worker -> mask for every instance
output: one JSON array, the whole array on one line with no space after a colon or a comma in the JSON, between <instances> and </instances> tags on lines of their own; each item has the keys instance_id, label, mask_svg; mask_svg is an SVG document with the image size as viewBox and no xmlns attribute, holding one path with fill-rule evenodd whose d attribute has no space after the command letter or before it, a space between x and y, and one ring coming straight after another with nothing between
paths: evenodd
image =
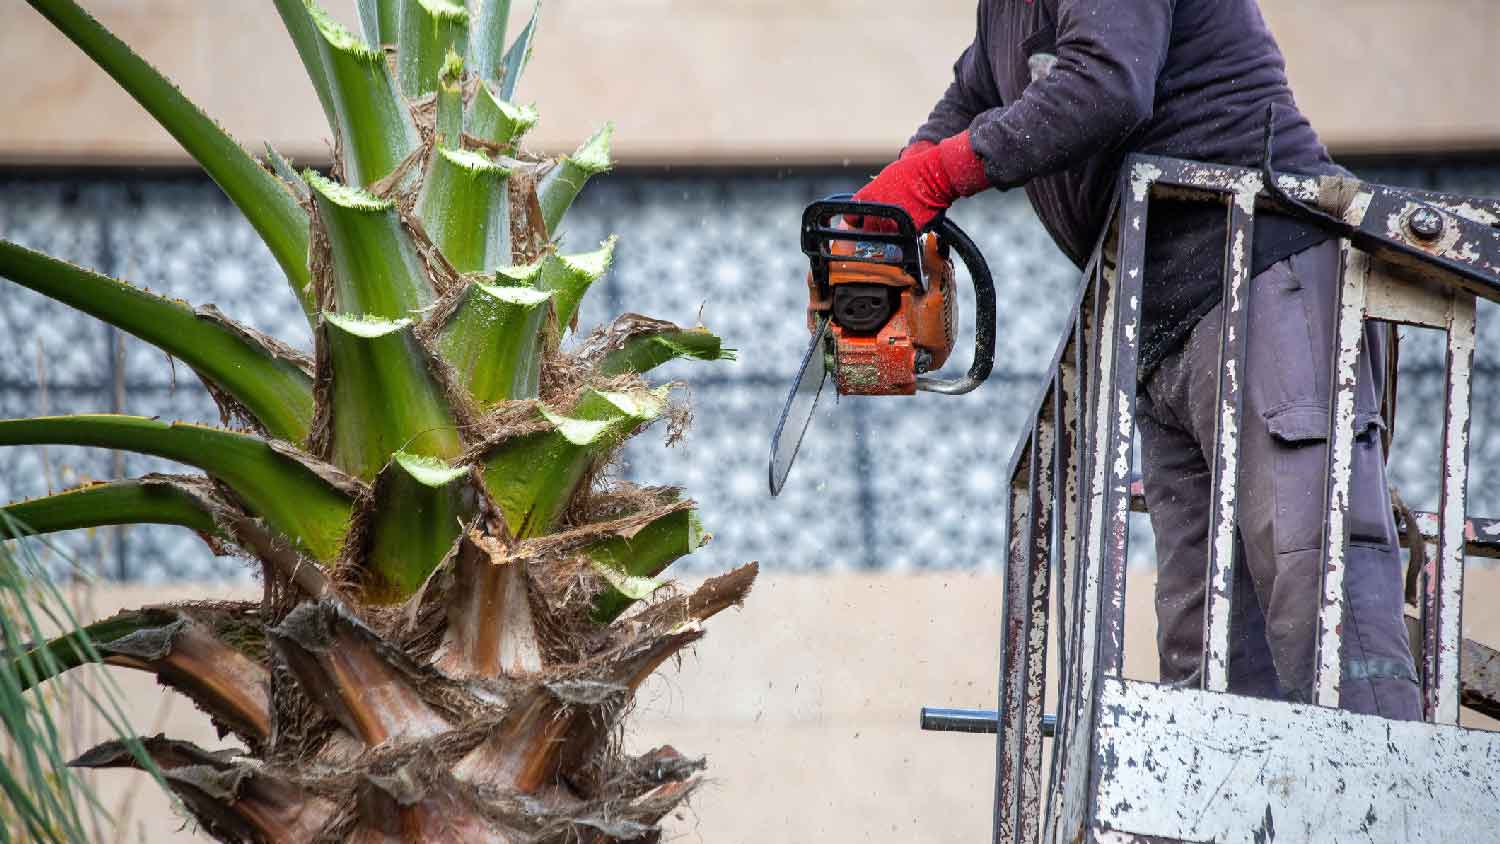
<instances>
[{"instance_id":1,"label":"worker","mask_svg":"<svg viewBox=\"0 0 1500 844\"><path fill-rule=\"evenodd\" d=\"M1293 100L1283 57L1254 0L980 0L976 37L955 63L953 81L899 157L857 194L855 199L898 204L922 227L963 196L1023 186L1038 217L1063 252L1082 268L1102 228L1125 156L1142 153L1242 166L1259 166L1268 112L1275 123L1273 166L1281 172L1315 175L1342 174ZM1329 384L1340 259L1338 241L1299 220L1262 211L1255 220L1238 497L1238 559L1232 603L1230 691L1303 702L1312 700L1328 433ZM1220 343L1226 215L1223 205L1157 199L1150 208L1139 348L1137 415L1145 490L1156 541L1158 572L1156 604L1162 682L1196 684L1200 671ZM1379 410L1390 327L1368 322L1359 363L1343 631L1341 707L1403 720L1421 718L1419 688L1404 625L1402 567L1386 480Z\"/></svg>"}]
</instances>

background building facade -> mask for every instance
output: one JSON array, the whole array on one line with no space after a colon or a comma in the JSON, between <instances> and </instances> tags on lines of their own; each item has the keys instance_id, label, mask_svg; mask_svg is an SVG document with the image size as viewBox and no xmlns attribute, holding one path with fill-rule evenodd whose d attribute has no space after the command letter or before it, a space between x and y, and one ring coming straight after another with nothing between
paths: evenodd
<instances>
[{"instance_id":1,"label":"background building facade","mask_svg":"<svg viewBox=\"0 0 1500 844\"><path fill-rule=\"evenodd\" d=\"M973 35L973 0L870 8L857 0L747 0L707 4L673 0L562 0L548 4L521 97L538 103L543 119L527 142L540 152L565 152L606 118L617 122L618 171L594 182L565 223L564 250L584 251L611 233L621 235L617 262L581 315L585 328L627 309L688 323L699 317L744 353L736 364L678 367L698 414L688 442L667 452L648 439L624 454L625 473L683 485L698 498L717 541L692 564L713 571L750 557L789 570L994 568L1002 537L1000 474L1051 355L1076 283L1076 272L1044 236L1018 191L964 201L953 214L983 246L998 280L1001 312L996 374L975 396L827 401L785 498L772 502L765 493L762 465L775 416L804 344L797 225L802 205L829 193L855 189L898 149L946 84L952 59ZM236 211L134 102L23 3L0 9L0 74L26 82L0 91L0 235L196 303L217 302L228 314L308 347L307 331L268 254ZM1332 148L1367 178L1466 193L1500 192L1500 111L1482 107L1498 79L1468 62L1500 27L1500 5L1460 0L1420 4L1359 0L1312 4L1265 0L1262 6L1284 46L1299 99ZM327 128L279 20L264 3L118 0L89 7L253 149L262 138L305 164L327 160ZM0 290L0 414L114 410L212 423L216 409L190 372L165 367L152 348L13 286ZM111 577L151 580L249 577L235 560L214 560L196 538L176 528L134 528L69 538L67 545ZM1416 507L1435 502L1435 428L1421 423L1441 365L1440 348L1416 335L1407 341L1404 413L1393 475ZM13 450L0 470L0 495L30 495L88 480L171 467L135 456L56 448ZM1500 441L1487 435L1493 366L1480 352L1473 509L1500 512L1482 457ZM327 3L347 19L352 3ZM517 26L530 7L516 2Z\"/></svg>"},{"instance_id":2,"label":"background building facade","mask_svg":"<svg viewBox=\"0 0 1500 844\"><path fill-rule=\"evenodd\" d=\"M807 201L856 188L897 151L947 83L952 61L972 37L974 0L898 4L863 0L549 0L522 93L543 115L529 142L538 152L565 153L606 119L615 120L619 168L591 184L565 222L564 250L585 252L611 233L621 236L613 269L586 300L580 323L589 327L628 309L689 324L700 318L741 352L737 363L673 364L696 413L686 442L664 450L664 432L644 434L620 458L626 475L685 487L698 501L714 542L679 565L691 577L759 559L765 571L744 611L719 618L693 657L645 686L628 740L641 750L664 741L710 758L710 783L669 826L673 841L955 841L987 838L994 746L982 737L918 733L919 705L994 706L1005 464L1045 372L1076 288L1077 272L1046 238L1019 191L964 200L952 213L989 257L1000 291L999 353L991 382L967 398L825 399L787 491L774 502L764 489L768 438L806 340L798 219ZM214 302L233 317L307 348L311 339L277 267L239 214L139 107L23 3L0 3L0 231L1 236L194 303ZM1286 52L1298 100L1338 156L1365 178L1463 193L1500 195L1500 72L1480 61L1500 34L1500 4L1490 0L1260 0ZM261 0L83 0L85 5L254 150L265 140L303 165L327 163L324 119L271 5ZM218 412L191 372L147 346L31 293L0 281L0 416L114 411L214 423ZM92 616L155 601L253 596L253 573L179 528L125 528L62 536L62 550L107 579L81 609ZM1405 337L1393 477L1409 504L1431 509L1437 497L1441 345L1415 330ZM178 469L161 461L91 449L13 448L0 453L0 499L9 500L99 479ZM1472 446L1471 512L1500 516L1499 312L1481 305ZM156 791L130 773L104 773L98 781L126 841L195 841ZM120 672L132 726L220 746L209 723L146 677ZM1149 524L1136 516L1127 613L1126 674L1154 677ZM1488 611L1499 572L1471 561L1465 634L1500 642L1500 616ZM323 1L347 21L352 2Z\"/></svg>"}]
</instances>

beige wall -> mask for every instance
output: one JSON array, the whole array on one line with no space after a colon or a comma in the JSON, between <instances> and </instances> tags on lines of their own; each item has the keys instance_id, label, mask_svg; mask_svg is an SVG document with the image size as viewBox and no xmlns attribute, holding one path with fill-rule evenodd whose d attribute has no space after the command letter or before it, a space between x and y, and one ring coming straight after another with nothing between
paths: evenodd
<instances>
[{"instance_id":1,"label":"beige wall","mask_svg":"<svg viewBox=\"0 0 1500 844\"><path fill-rule=\"evenodd\" d=\"M934 574L919 576L766 576L743 608L710 621L708 637L674 667L670 664L643 688L627 739L639 751L668 742L684 753L709 757L708 782L670 825L673 842L727 844L758 842L955 842L988 840L993 779L993 739L983 736L921 733L916 724L921 705L992 708L996 697L1000 578L962 574ZM161 731L214 748L225 745L185 699L163 691L143 674L116 670L130 692L131 723L142 733ZM128 771L101 774L106 806L117 806L126 789L136 785L129 841L198 841L168 811L166 802L142 776ZM1156 677L1151 573L1133 573L1128 583L1126 674L1143 680ZM1500 614L1479 611L1474 600L1498 594L1500 571L1471 566L1466 634L1491 644L1500 643ZM205 595L202 591L136 587L96 596L98 613L121 607Z\"/></svg>"},{"instance_id":2,"label":"beige wall","mask_svg":"<svg viewBox=\"0 0 1500 844\"><path fill-rule=\"evenodd\" d=\"M618 122L618 151L625 162L736 163L879 161L901 145L945 86L952 60L972 36L974 0L934 0L903 4L865 0L548 0L535 62L522 86L522 98L536 101L544 114L533 144L545 151L567 151L606 118ZM1490 0L1261 0L1285 48L1299 99L1330 144L1344 151L1500 149L1500 109L1492 107L1500 73L1486 57L1500 31L1500 4ZM326 158L324 119L270 3L260 0L85 0L84 5L165 71L245 143L258 151L263 138L304 159ZM29 7L13 0L0 5L0 162L182 162L181 153L144 113ZM353 0L324 0L329 9L349 20ZM516 0L518 17L530 5Z\"/></svg>"}]
</instances>

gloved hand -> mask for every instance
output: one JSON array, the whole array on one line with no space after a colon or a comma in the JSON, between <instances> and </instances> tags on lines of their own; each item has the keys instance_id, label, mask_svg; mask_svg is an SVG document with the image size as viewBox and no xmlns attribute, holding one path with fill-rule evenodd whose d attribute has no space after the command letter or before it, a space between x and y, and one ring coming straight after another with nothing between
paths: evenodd
<instances>
[{"instance_id":1,"label":"gloved hand","mask_svg":"<svg viewBox=\"0 0 1500 844\"><path fill-rule=\"evenodd\" d=\"M897 159L905 159L913 155L921 153L936 147L938 143L928 140L918 140L903 149Z\"/></svg>"},{"instance_id":2,"label":"gloved hand","mask_svg":"<svg viewBox=\"0 0 1500 844\"><path fill-rule=\"evenodd\" d=\"M898 160L889 165L869 184L854 195L854 200L884 203L900 206L910 215L919 231L960 198L972 195L990 187L982 161L972 148L967 130L935 145L920 141L905 149Z\"/></svg>"}]
</instances>

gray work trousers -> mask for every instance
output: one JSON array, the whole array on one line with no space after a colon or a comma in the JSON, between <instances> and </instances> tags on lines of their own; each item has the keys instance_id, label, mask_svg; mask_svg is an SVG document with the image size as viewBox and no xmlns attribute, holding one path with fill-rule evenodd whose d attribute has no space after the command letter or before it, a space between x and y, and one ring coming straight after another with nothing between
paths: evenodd
<instances>
[{"instance_id":1,"label":"gray work trousers","mask_svg":"<svg viewBox=\"0 0 1500 844\"><path fill-rule=\"evenodd\" d=\"M1287 258L1256 276L1251 283L1239 469L1237 562L1231 612L1230 689L1239 693L1301 701L1311 701L1317 616L1328 431L1328 407L1339 262L1338 241L1331 241ZM1145 385L1137 405L1145 491L1156 541L1159 571L1156 598L1162 682L1191 682L1200 670L1222 311L1216 307L1197 324L1183 348L1164 360ZM1343 627L1341 708L1399 719L1420 719L1420 695L1403 617L1403 572L1385 472L1379 409L1389 325L1366 322L1355 406L1360 430L1354 448Z\"/></svg>"}]
</instances>

